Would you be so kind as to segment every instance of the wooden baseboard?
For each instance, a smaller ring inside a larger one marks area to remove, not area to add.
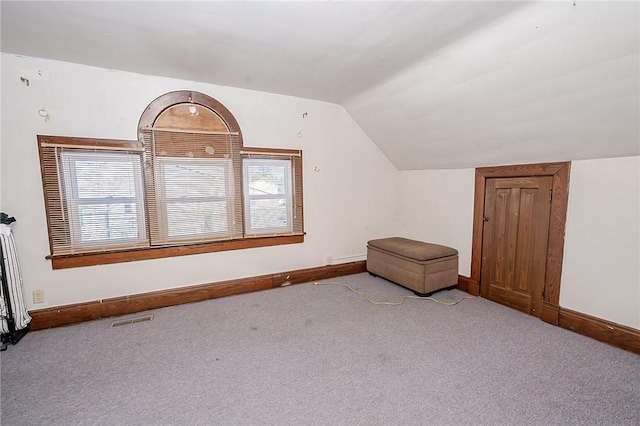
[[[36,330],[61,326],[97,319],[133,313],[204,300],[303,283],[366,272],[366,260],[343,264],[324,266],[214,283],[160,291],[37,310],[29,312],[32,318],[29,330]],[[544,321],[629,351],[640,355],[640,330],[622,325],[551,304],[544,304],[542,315]],[[479,296],[479,285],[475,280],[459,275],[458,280],[458,289]]]
[[[479,283],[476,281],[466,276],[458,275],[458,284],[457,288],[462,291],[464,291],[472,295],[476,296],[480,295]]]
[[[96,319],[128,314],[171,306],[227,296],[332,278],[341,276],[366,272],[366,260],[341,264],[324,266],[227,281],[126,296],[36,310],[29,312],[32,318],[29,329],[36,330],[72,324]]]
[[[541,315],[540,317],[542,321],[549,323],[553,325],[558,325],[559,317],[559,308],[557,305],[544,301],[543,300],[542,307]]]
[[[636,329],[561,307],[555,304],[544,301],[541,314],[541,320],[546,322],[575,332],[632,352],[640,355],[640,330]],[[471,278],[459,275],[457,288],[470,294],[479,296],[479,283]]]
[[[595,339],[632,352],[640,355],[640,330],[595,317],[568,309],[560,307],[558,314],[558,325],[564,328]]]

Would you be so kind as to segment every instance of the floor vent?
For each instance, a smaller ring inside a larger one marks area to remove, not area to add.
[[[112,328],[127,325],[141,322],[150,321],[153,319],[153,315],[143,315],[145,316],[136,317],[112,322],[110,326]]]

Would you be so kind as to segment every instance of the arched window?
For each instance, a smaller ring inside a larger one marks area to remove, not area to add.
[[[239,125],[229,110],[213,98],[194,91],[175,91],[161,96],[150,103],[141,116],[138,127],[138,142],[53,136],[38,136],[49,230],[52,262],[54,268],[70,267],[301,242],[303,237],[302,171],[301,150],[244,148]]]
[[[139,140],[145,146],[145,184],[151,245],[227,240],[243,238],[242,180],[241,137],[240,129],[233,115],[221,104],[210,97],[196,92],[180,91],[166,94],[153,101],[141,116],[138,129]]]

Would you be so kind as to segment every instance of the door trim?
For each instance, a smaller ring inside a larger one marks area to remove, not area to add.
[[[470,294],[480,295],[480,277],[481,273],[484,203],[486,179],[491,178],[537,176],[553,176],[553,182],[552,186],[553,194],[551,205],[549,228],[546,272],[545,276],[541,320],[558,326],[560,288],[564,246],[565,229],[568,200],[570,162],[527,164],[476,168],[475,177],[475,184],[471,265],[471,273],[469,287]]]

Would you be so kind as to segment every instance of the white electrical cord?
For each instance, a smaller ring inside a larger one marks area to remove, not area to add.
[[[475,296],[464,296],[457,301],[449,302],[444,302],[436,299],[432,297],[423,297],[411,295],[404,296],[402,300],[398,302],[375,301],[371,299],[364,293],[351,287],[350,285],[338,282],[314,282],[313,285],[335,285],[339,286],[344,287],[357,294],[364,298],[368,302],[375,305],[398,306],[403,304],[407,299],[428,300],[435,302],[442,305],[449,306],[453,306],[458,304],[466,299],[475,299]]]

